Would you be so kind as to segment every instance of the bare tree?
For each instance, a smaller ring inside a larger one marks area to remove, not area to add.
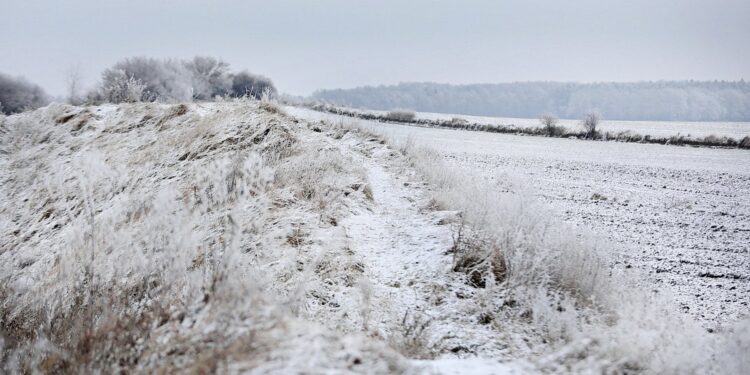
[[[76,64],[68,68],[66,72],[67,98],[68,103],[74,105],[81,104],[82,100],[80,93],[82,84],[82,76],[81,72],[80,65]]]
[[[558,128],[557,129],[558,118],[552,115],[546,114],[540,117],[540,121],[547,135],[548,136],[554,136]]]
[[[600,120],[600,115],[595,112],[590,112],[585,115],[581,123],[586,133],[586,138],[596,138],[597,134],[597,130]]]

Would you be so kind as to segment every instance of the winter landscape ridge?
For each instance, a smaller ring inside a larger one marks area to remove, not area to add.
[[[236,99],[221,102],[176,104],[143,103],[78,107],[58,104],[2,118],[3,206],[2,244],[4,368],[9,371],[245,372],[486,373],[590,372],[741,373],[747,368],[747,237],[748,151],[497,135],[420,128],[356,120],[258,100]],[[619,162],[646,149],[658,153],[627,164]],[[642,186],[645,171],[652,186],[659,179],[670,179],[670,187]],[[651,222],[679,235],[655,237]],[[726,192],[708,183],[716,177],[726,182]]]
[[[0,0],[0,375],[62,374],[441,375],[750,375],[750,63],[750,1],[435,0],[260,0],[100,1]]]

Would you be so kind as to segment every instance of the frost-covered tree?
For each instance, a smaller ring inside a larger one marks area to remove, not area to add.
[[[192,80],[191,74],[182,62],[175,60],[161,60],[144,57],[133,57],[118,62],[111,68],[104,71],[102,78],[102,88],[120,85],[123,73],[127,79],[132,79],[136,82],[145,85],[144,94],[140,100],[145,101],[184,101],[192,99],[193,95]],[[115,83],[110,79],[121,80]]]
[[[132,76],[130,76],[123,70],[114,70],[110,69],[104,72],[103,79],[104,83],[101,88],[101,94],[104,100],[112,103],[133,102],[148,100],[150,96],[147,91],[147,86],[139,80]]]
[[[234,75],[232,81],[232,88],[231,95],[234,97],[243,97],[247,96],[259,99],[265,96],[273,97],[277,96],[277,91],[271,80],[266,77],[252,74],[246,71],[244,71]]]
[[[203,100],[210,99],[216,96],[224,96],[230,92],[232,85],[232,78],[229,71],[229,64],[221,60],[212,57],[196,56],[191,60],[184,63],[185,67],[191,74],[193,93],[193,98]]]
[[[16,78],[0,73],[0,103],[2,103],[0,110],[2,113],[9,114],[21,112],[25,110],[37,108],[45,105],[49,102],[49,98],[41,87],[31,83],[22,78]]]
[[[126,83],[135,87],[143,84],[144,87],[140,101],[169,101],[208,100],[218,96],[232,95],[236,97],[249,96],[260,99],[263,95],[276,96],[276,90],[271,80],[265,77],[245,72],[234,74],[230,72],[228,63],[212,57],[197,56],[190,60],[164,60],[142,57],[134,57],[123,60],[103,72],[99,93],[88,96],[93,97],[102,96],[104,100],[122,100],[121,92]],[[103,94],[107,90],[116,95]],[[131,94],[128,100],[133,99]],[[113,91],[113,87],[118,89]]]

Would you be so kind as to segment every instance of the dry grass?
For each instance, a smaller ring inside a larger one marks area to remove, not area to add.
[[[480,233],[475,233],[470,230],[462,220],[455,224],[453,239],[453,244],[451,251],[454,257],[453,271],[458,272],[462,272],[467,274],[467,281],[470,285],[478,288],[482,288],[486,287],[489,277],[491,283],[499,283],[504,281],[507,276],[508,266],[505,260],[503,251],[495,248],[495,245],[491,239],[484,236]]]
[[[235,372],[239,368],[297,372],[314,364],[331,368],[368,368],[397,373],[405,368],[399,357],[384,346],[359,338],[346,338],[297,319],[284,302],[286,295],[311,281],[294,269],[296,249],[305,247],[308,228],[328,227],[323,210],[334,216],[341,199],[367,200],[364,174],[312,131],[255,100],[216,104],[199,114],[192,105],[131,104],[90,108],[92,116],[80,131],[93,133],[88,138],[72,134],[76,117],[55,123],[67,113],[80,113],[75,107],[51,107],[17,117],[3,125],[2,162],[3,223],[9,212],[17,212],[18,223],[2,227],[1,265],[0,312],[1,369],[8,372],[90,373],[95,372],[178,373]],[[290,236],[276,236],[279,217],[307,218],[306,226],[293,229]],[[357,364],[333,355],[346,346],[356,352]],[[317,279],[316,267],[304,267],[324,293],[331,286]],[[292,275],[285,283],[270,283],[288,272]],[[353,184],[359,184],[356,195],[345,196]],[[356,267],[354,258],[340,267]],[[12,254],[25,254],[21,262]]]
[[[419,359],[430,359],[435,358],[436,353],[432,350],[428,341],[428,333],[430,325],[433,322],[422,314],[406,311],[396,331],[392,333],[388,340],[389,345],[408,358]]]

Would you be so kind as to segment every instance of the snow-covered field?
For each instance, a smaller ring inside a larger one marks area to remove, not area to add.
[[[684,312],[696,318],[709,328],[748,316],[750,300],[750,152],[744,150],[683,147],[611,142],[594,142],[579,140],[510,135],[417,127],[361,121],[397,139],[411,139],[418,144],[425,144],[438,152],[448,164],[480,174],[491,180],[520,179],[563,220],[607,239],[619,250],[621,258],[612,260],[616,267],[641,269],[648,278],[643,287],[674,294]],[[289,112],[308,118],[336,118],[331,115],[290,107]]]
[[[678,121],[626,121],[608,120],[604,117],[600,125],[601,131],[617,133],[627,131],[637,134],[655,137],[669,137],[675,135],[681,135],[696,138],[712,135],[719,137],[725,136],[739,140],[746,136],[750,136],[750,122],[700,122]],[[416,112],[416,119],[437,120],[450,120],[454,118],[466,119],[469,123],[504,125],[514,125],[521,128],[535,128],[541,126],[539,119],[477,116],[458,114],[453,114],[422,112]],[[572,131],[581,131],[582,129],[579,119],[560,119],[558,125]],[[389,111],[368,110],[359,112],[366,112],[384,115]]]

